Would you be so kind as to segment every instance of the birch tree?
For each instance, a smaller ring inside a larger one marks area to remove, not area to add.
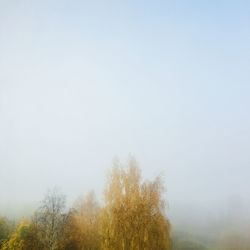
[[[102,237],[102,249],[113,250],[117,249],[126,250],[150,250],[154,249],[159,250],[166,250],[170,249],[170,225],[165,213],[166,204],[165,203],[163,197],[164,186],[160,178],[157,178],[153,181],[142,181],[140,170],[135,161],[136,160],[131,159],[128,165],[125,169],[120,166],[119,163],[115,163],[109,177],[105,192],[105,206],[102,211],[101,221]]]

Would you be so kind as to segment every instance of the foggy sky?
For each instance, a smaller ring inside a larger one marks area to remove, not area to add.
[[[107,170],[112,164],[113,157],[118,157],[125,163],[130,153],[135,156],[142,169],[143,176],[148,180],[163,172],[165,177],[169,207],[173,210],[182,204],[191,204],[195,207],[216,210],[219,203],[225,205],[233,199],[249,203],[250,155],[250,69],[250,5],[247,1],[155,1],[30,1],[0,0],[0,179],[0,206],[11,204],[26,204],[39,201],[48,188],[58,186],[71,200],[93,188],[100,196],[105,183]]]

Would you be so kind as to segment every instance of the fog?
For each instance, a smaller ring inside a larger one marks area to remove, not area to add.
[[[151,179],[159,174],[163,174],[167,189],[166,198],[169,204],[168,213],[174,225],[208,229],[208,221],[215,224],[239,214],[245,222],[250,206],[249,169],[250,129],[250,75],[249,71],[250,49],[250,4],[246,1],[196,2],[148,2],[90,1],[13,1],[1,0],[0,5],[0,196],[0,210],[6,214],[26,213],[40,201],[48,188],[58,186],[65,193],[69,202],[93,188],[101,200],[107,172],[116,156],[124,163],[131,154],[136,157],[145,179]]]

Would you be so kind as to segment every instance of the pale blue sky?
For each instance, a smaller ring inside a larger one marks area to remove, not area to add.
[[[0,0],[0,191],[1,201],[30,202],[40,200],[47,188],[57,185],[70,197],[74,198],[92,188],[100,193],[105,181],[105,174],[115,155],[125,160],[130,152],[134,154],[140,164],[145,178],[151,178],[162,171],[165,175],[170,206],[174,208],[178,202],[190,202],[201,206],[210,203],[216,207],[216,201],[226,202],[232,196],[249,197],[250,157],[250,1],[179,1],[20,1]]]

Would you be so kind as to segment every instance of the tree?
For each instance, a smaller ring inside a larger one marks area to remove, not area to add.
[[[7,218],[3,217],[0,217],[0,248],[1,246],[8,238],[12,230],[12,227],[10,222]]]
[[[42,246],[38,244],[40,243],[36,237],[37,234],[33,226],[29,220],[25,219],[23,219],[17,226],[15,230],[13,232],[8,240],[4,242],[4,243],[1,249],[4,250],[28,250],[26,249],[33,250],[38,250],[42,249]]]
[[[102,211],[101,222],[102,244],[102,249],[141,250],[149,250],[153,249],[162,250],[166,250],[170,249],[170,225],[165,213],[165,203],[162,197],[164,189],[161,179],[157,177],[154,181],[142,182],[140,171],[134,159],[130,159],[128,166],[125,170],[116,162],[110,174],[105,192],[105,206]]]
[[[221,237],[219,241],[219,248],[222,250],[249,250],[250,248],[250,241],[248,232],[235,229],[236,230],[231,230],[233,229],[226,231],[221,234]]]
[[[33,218],[33,224],[37,229],[38,235],[38,239],[41,243],[44,249],[49,250],[55,250],[59,249],[60,242],[64,224],[66,216],[64,212],[65,206],[65,197],[56,189],[48,192],[45,197],[40,208],[38,210]]]
[[[179,241],[174,243],[173,250],[207,250],[207,248],[202,244],[198,242],[190,240],[181,240]]]
[[[96,200],[93,192],[90,192],[87,196],[82,199],[79,199],[70,213],[68,217],[64,232],[64,237],[65,241],[64,244],[65,248],[78,249],[85,250],[96,250],[100,249],[99,221],[99,217],[100,207]]]

